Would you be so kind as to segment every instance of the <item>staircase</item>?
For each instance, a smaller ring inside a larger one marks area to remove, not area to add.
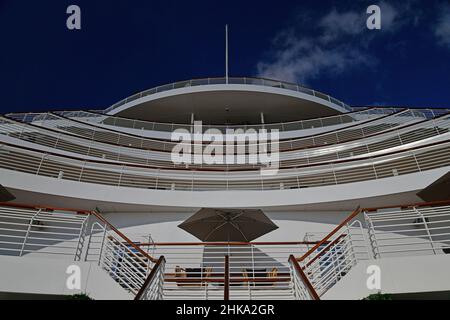
[[[366,267],[374,265],[379,266],[384,265],[385,277],[397,283],[383,287],[389,290],[396,290],[400,293],[407,288],[411,288],[411,276],[421,286],[416,286],[416,292],[436,291],[436,287],[441,287],[440,291],[448,291],[450,283],[442,285],[447,277],[437,275],[441,273],[446,273],[448,269],[443,272],[441,267],[450,263],[447,255],[450,254],[450,201],[435,202],[421,203],[398,207],[357,209],[327,236],[300,258],[291,257],[290,260],[295,298],[301,300],[319,300],[337,285],[341,285],[342,280],[357,276],[359,280],[343,286],[344,292],[333,291],[332,298],[355,295],[359,292],[378,293],[380,290],[370,292],[366,287],[367,275]],[[401,278],[403,273],[409,278],[400,285],[396,281]],[[435,269],[435,277],[423,271]],[[395,281],[393,275],[398,274]]]
[[[438,266],[443,264],[450,253],[450,201],[387,208],[357,209],[337,227],[319,242],[273,243],[166,243],[136,244],[113,226],[102,216],[96,212],[51,208],[43,208],[0,203],[0,255],[17,257],[62,258],[71,261],[96,264],[125,290],[140,300],[168,299],[173,300],[318,300],[340,284],[365,263],[373,261],[389,265],[388,259],[422,258],[429,264],[433,258],[443,262],[429,265]],[[339,296],[334,289],[333,297]]]

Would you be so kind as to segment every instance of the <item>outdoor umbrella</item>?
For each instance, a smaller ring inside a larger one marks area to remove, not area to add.
[[[207,242],[250,242],[278,228],[261,210],[218,209],[210,209],[206,208],[199,211],[184,222],[179,225],[180,228],[195,236],[202,241]]]
[[[0,202],[5,202],[12,201],[16,199],[17,198],[13,195],[5,188],[1,185],[0,186]]]

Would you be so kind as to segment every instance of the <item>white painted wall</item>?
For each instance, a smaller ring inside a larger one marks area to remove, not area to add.
[[[104,271],[100,269],[96,263],[92,262],[76,262],[69,260],[57,258],[53,259],[46,257],[42,258],[32,257],[14,257],[0,256],[0,264],[1,268],[0,277],[0,292],[17,293],[52,295],[71,295],[81,293],[86,293],[92,298],[96,300],[109,300],[113,299],[122,300],[131,300],[133,297],[121,287]],[[70,265],[76,265],[80,267],[81,271],[81,290],[69,290],[65,284],[69,275],[65,272]]]
[[[192,211],[164,212],[132,213],[103,213],[104,217],[126,235],[134,241],[146,242],[149,233],[155,242],[199,242],[199,240],[177,226],[182,223],[197,211],[197,209]],[[344,220],[350,213],[345,211],[327,212],[299,212],[277,211],[265,211],[266,215],[280,228],[256,240],[263,242],[267,241],[272,242],[292,242],[303,241],[305,234],[309,232],[329,233],[333,228]]]
[[[433,256],[420,256],[408,257],[388,258],[376,260],[371,260],[359,262],[348,274],[322,297],[325,300],[359,300],[379,292],[388,294],[415,293],[450,291],[450,255],[437,255]],[[368,278],[367,269],[369,265],[378,265],[381,269],[381,290],[368,290],[366,283]]]

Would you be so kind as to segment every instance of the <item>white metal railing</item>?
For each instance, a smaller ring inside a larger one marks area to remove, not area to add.
[[[8,117],[19,121],[24,122],[83,137],[90,140],[146,150],[171,151],[178,143],[174,142],[149,138],[110,130],[90,124],[63,117],[55,114],[48,113],[46,114],[37,114],[33,121],[29,122],[32,117],[28,114],[9,114]],[[411,117],[403,117],[398,114],[393,118],[397,121],[383,121],[381,119],[370,122],[370,126],[366,124],[367,120],[357,126],[328,133],[324,133],[317,136],[293,139],[279,142],[279,149],[283,151],[316,146],[320,146],[356,139],[403,124],[413,118],[413,120],[424,119],[410,111],[404,111]]]
[[[296,299],[307,300],[318,299],[350,272],[353,266],[362,260],[410,256],[420,256],[450,254],[450,208],[449,201],[433,202],[395,208],[357,209],[330,233],[304,255],[300,258],[292,258],[291,267],[295,295]],[[296,271],[295,261],[299,264]],[[365,222],[364,229],[361,221]]]
[[[4,118],[0,118],[0,133],[12,138],[16,138],[21,140],[53,149],[74,153],[101,159],[149,165],[163,168],[178,167],[184,167],[174,165],[171,161],[169,153],[153,151],[146,151],[132,148],[116,147],[103,143],[76,137],[60,133],[56,134],[49,129],[31,126],[27,124]],[[450,126],[450,115],[437,119],[428,121],[405,127],[356,142],[343,143],[338,146],[323,147],[319,149],[309,149],[292,152],[284,152],[280,154],[281,167],[292,166],[304,164],[312,164],[324,161],[343,159],[347,157],[358,156],[366,153],[373,152],[418,141],[447,133]],[[206,165],[191,165],[190,168],[219,168],[223,167],[232,170],[234,166]],[[247,168],[242,165],[234,168]]]
[[[321,300],[308,278],[305,274],[302,267],[299,264],[296,258],[292,255],[289,259],[289,263],[291,274],[291,280],[293,289],[294,299],[297,300]]]
[[[106,271],[117,283],[134,294],[138,292],[144,284],[153,267],[155,260],[110,225],[108,222],[97,215],[97,220],[91,226],[90,234],[87,246],[85,261],[97,261],[100,267]]]
[[[166,259],[162,256],[157,262],[154,266],[151,272],[135,298],[135,300],[163,300],[164,296],[164,291],[165,267]]]
[[[86,230],[88,222],[88,215],[60,210],[51,210],[32,208],[5,206],[0,206],[0,255],[23,256],[61,256],[78,261],[82,259],[83,246],[85,242]]]
[[[208,300],[224,298],[224,289],[225,256],[229,256],[229,289],[230,299],[244,299],[248,300],[267,299],[293,299],[288,259],[291,254],[302,255],[314,244],[299,243],[201,243],[197,244],[181,243],[155,243],[147,244],[142,246],[151,256],[164,256],[166,260],[166,273],[164,285],[164,299],[197,299]]]
[[[416,207],[381,210],[376,212],[365,212],[365,217],[369,232],[369,237],[374,256],[377,258],[382,258],[395,256],[416,255],[427,255],[450,254],[450,206],[440,206]]]
[[[334,104],[343,108],[348,111],[352,111],[352,108],[344,103],[326,94],[305,87],[301,85],[278,81],[268,79],[247,77],[230,77],[228,78],[209,78],[188,80],[160,86],[138,93],[123,100],[117,103],[105,110],[105,113],[110,112],[123,105],[149,95],[171,90],[189,87],[211,85],[228,84],[251,85],[280,88],[303,93]]]
[[[348,273],[352,267],[356,265],[358,261],[371,259],[371,257],[362,225],[360,221],[356,220],[347,224],[331,237],[327,239],[327,243],[318,247],[314,253],[309,255],[300,262],[301,267],[319,296],[321,296],[326,292]]]
[[[321,118],[302,120],[289,122],[254,125],[212,125],[202,124],[203,133],[210,129],[215,129],[224,133],[229,129],[241,129],[246,130],[250,129],[259,130],[263,129],[272,130],[277,130],[284,132],[320,128],[325,128],[329,126],[343,125],[346,124],[351,125],[355,123],[369,120],[384,116],[404,110],[400,108],[367,108],[365,109],[343,114]],[[185,129],[193,133],[194,127],[189,124],[161,123],[124,118],[100,114],[88,111],[62,111],[56,113],[69,118],[80,121],[94,124],[126,133],[130,133],[129,129],[133,129],[135,134],[140,135],[144,132],[150,136],[152,132],[172,132],[177,129]],[[422,117],[426,119],[432,119],[450,111],[447,109],[417,109],[417,117]]]
[[[142,164],[162,168],[186,168],[186,166],[173,164],[169,153],[124,147],[119,147],[78,137],[71,136],[63,133],[58,133],[46,128],[33,126],[5,118],[0,118],[0,133],[5,135],[35,144],[54,149],[101,159],[136,164]],[[354,142],[345,142],[338,145],[290,152],[281,152],[280,157],[280,164],[281,168],[338,160],[392,148],[430,138],[447,133],[450,127],[450,114],[438,118],[399,128]],[[228,170],[239,169],[254,169],[258,167],[249,165],[190,165],[189,168],[212,168]]]
[[[127,147],[149,150],[153,150],[171,152],[179,143],[170,141],[153,139],[110,130],[93,125],[77,121],[50,113],[44,114],[36,114],[34,118],[28,114],[9,114],[8,117],[23,122],[30,123],[30,118],[32,124],[75,135],[94,141],[102,142]],[[369,136],[409,123],[426,119],[423,113],[419,110],[404,110],[406,111],[396,113],[373,120],[368,120],[355,126],[313,136],[286,140],[275,142],[280,151],[286,151],[314,147],[321,147],[334,144],[363,138]],[[247,143],[246,146],[257,145],[254,143]]]
[[[134,244],[96,212],[82,211],[74,211],[70,209],[46,208],[39,208],[10,204],[0,204],[0,255],[15,256],[62,258],[77,261],[96,261],[118,284],[135,295],[141,289],[156,260]],[[147,298],[153,297],[158,283],[154,282],[148,289]],[[164,273],[164,264],[154,271]],[[162,290],[162,284],[159,289]]]
[[[263,129],[272,130],[278,130],[282,132],[319,128],[338,125],[351,124],[355,122],[372,119],[400,111],[403,109],[389,108],[369,108],[339,115],[320,118],[278,123],[259,124],[251,125],[246,124],[242,125],[214,125],[202,124],[203,133],[210,129],[215,129],[224,133],[229,129],[242,129],[246,130],[250,129],[259,130]],[[195,127],[191,124],[165,123],[152,122],[106,115],[88,111],[62,111],[56,113],[68,118],[88,123],[105,126],[105,128],[112,128],[126,133],[130,129],[136,129],[140,132],[145,131],[172,132],[177,129],[185,129],[192,133]]]
[[[305,188],[341,184],[380,179],[450,166],[450,141],[442,142],[426,145],[409,150],[360,159],[314,166],[304,166],[293,169],[281,169],[276,176],[261,176],[258,171],[220,172],[211,171],[157,170],[146,167],[142,167],[127,165],[117,165],[71,157],[65,157],[7,145],[1,146],[0,168],[60,179],[75,181],[126,187],[162,190],[196,191],[233,190],[279,190]]]

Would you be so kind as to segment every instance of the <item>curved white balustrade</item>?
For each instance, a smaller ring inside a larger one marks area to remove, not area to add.
[[[1,117],[0,132],[7,136],[29,142],[30,147],[42,146],[49,147],[43,150],[50,152],[59,150],[67,152],[71,155],[84,155],[93,159],[98,158],[133,164],[143,164],[155,167],[168,168],[173,167],[186,168],[185,165],[174,165],[171,160],[170,154],[166,152],[148,151],[125,147],[117,147],[83,138],[61,133],[55,135],[54,131],[41,127],[32,126]],[[450,126],[450,114],[439,118],[418,123],[357,141],[339,144],[335,146],[322,147],[297,151],[284,152],[280,153],[280,168],[296,166],[350,158],[366,155],[421,141],[447,133]],[[256,166],[246,165],[209,165],[190,165],[189,169],[202,168],[221,169],[226,170],[256,168]]]
[[[270,123],[262,125],[211,125],[203,124],[202,128],[204,132],[210,129],[215,129],[224,133],[229,129],[242,129],[246,130],[251,129],[258,130],[262,129],[273,130],[279,130],[280,132],[299,131],[307,129],[324,128],[331,126],[342,125],[346,124],[349,125],[355,122],[372,119],[400,111],[400,108],[368,108],[361,110],[339,115],[313,119],[279,123]],[[129,129],[135,129],[138,135],[146,131],[155,132],[172,132],[177,129],[185,129],[193,133],[194,126],[189,124],[163,123],[144,121],[113,116],[87,111],[62,111],[55,113],[65,117],[103,127],[120,131],[124,133],[130,133]]]
[[[259,86],[284,89],[306,94],[334,104],[350,112],[354,110],[351,107],[340,101],[326,94],[305,87],[301,85],[278,81],[268,79],[247,77],[232,77],[228,78],[209,78],[188,80],[160,86],[140,92],[120,101],[104,111],[105,113],[109,113],[128,103],[132,102],[138,99],[155,94],[167,91],[198,86],[223,85],[238,85]]]
[[[185,165],[176,166],[171,162],[170,153],[138,149],[130,147],[116,146],[83,138],[41,127],[32,126],[9,119],[1,118],[0,132],[10,137],[30,142],[24,146],[34,147],[46,146],[46,152],[60,151],[84,155],[92,159],[98,158],[133,164],[141,164],[163,168],[177,167],[188,169]],[[356,141],[321,147],[311,148],[304,150],[285,152],[280,152],[280,167],[288,167],[356,157],[393,148],[437,136],[447,132],[449,125],[449,116],[443,116],[439,118],[403,126],[395,130],[370,136]],[[246,165],[190,165],[189,169],[206,168],[226,170],[258,168],[258,166]],[[7,142],[12,140],[4,140]]]
[[[298,149],[329,145],[359,139],[365,137],[415,121],[424,120],[423,112],[413,110],[406,110],[391,115],[385,116],[380,119],[370,120],[352,127],[312,136],[298,139],[283,140],[278,143],[280,151],[296,150]],[[169,141],[145,138],[97,127],[94,125],[83,123],[50,113],[34,116],[33,124],[87,138],[93,140],[117,145],[149,150],[167,151],[171,151],[177,143]],[[19,115],[16,114],[8,116],[20,121],[26,122],[30,115],[25,114]]]
[[[114,165],[98,161],[94,162],[81,159],[64,157],[4,145],[2,149],[3,155],[0,159],[0,168],[61,179],[98,184],[112,185],[114,186],[162,190],[199,191],[230,190],[282,190],[344,184],[386,178],[450,166],[450,142],[445,141],[411,150],[357,160],[331,163],[326,165],[306,166],[293,169],[284,169],[274,176],[261,176],[258,171],[224,172],[173,170],[157,170],[144,167],[124,165]]]

